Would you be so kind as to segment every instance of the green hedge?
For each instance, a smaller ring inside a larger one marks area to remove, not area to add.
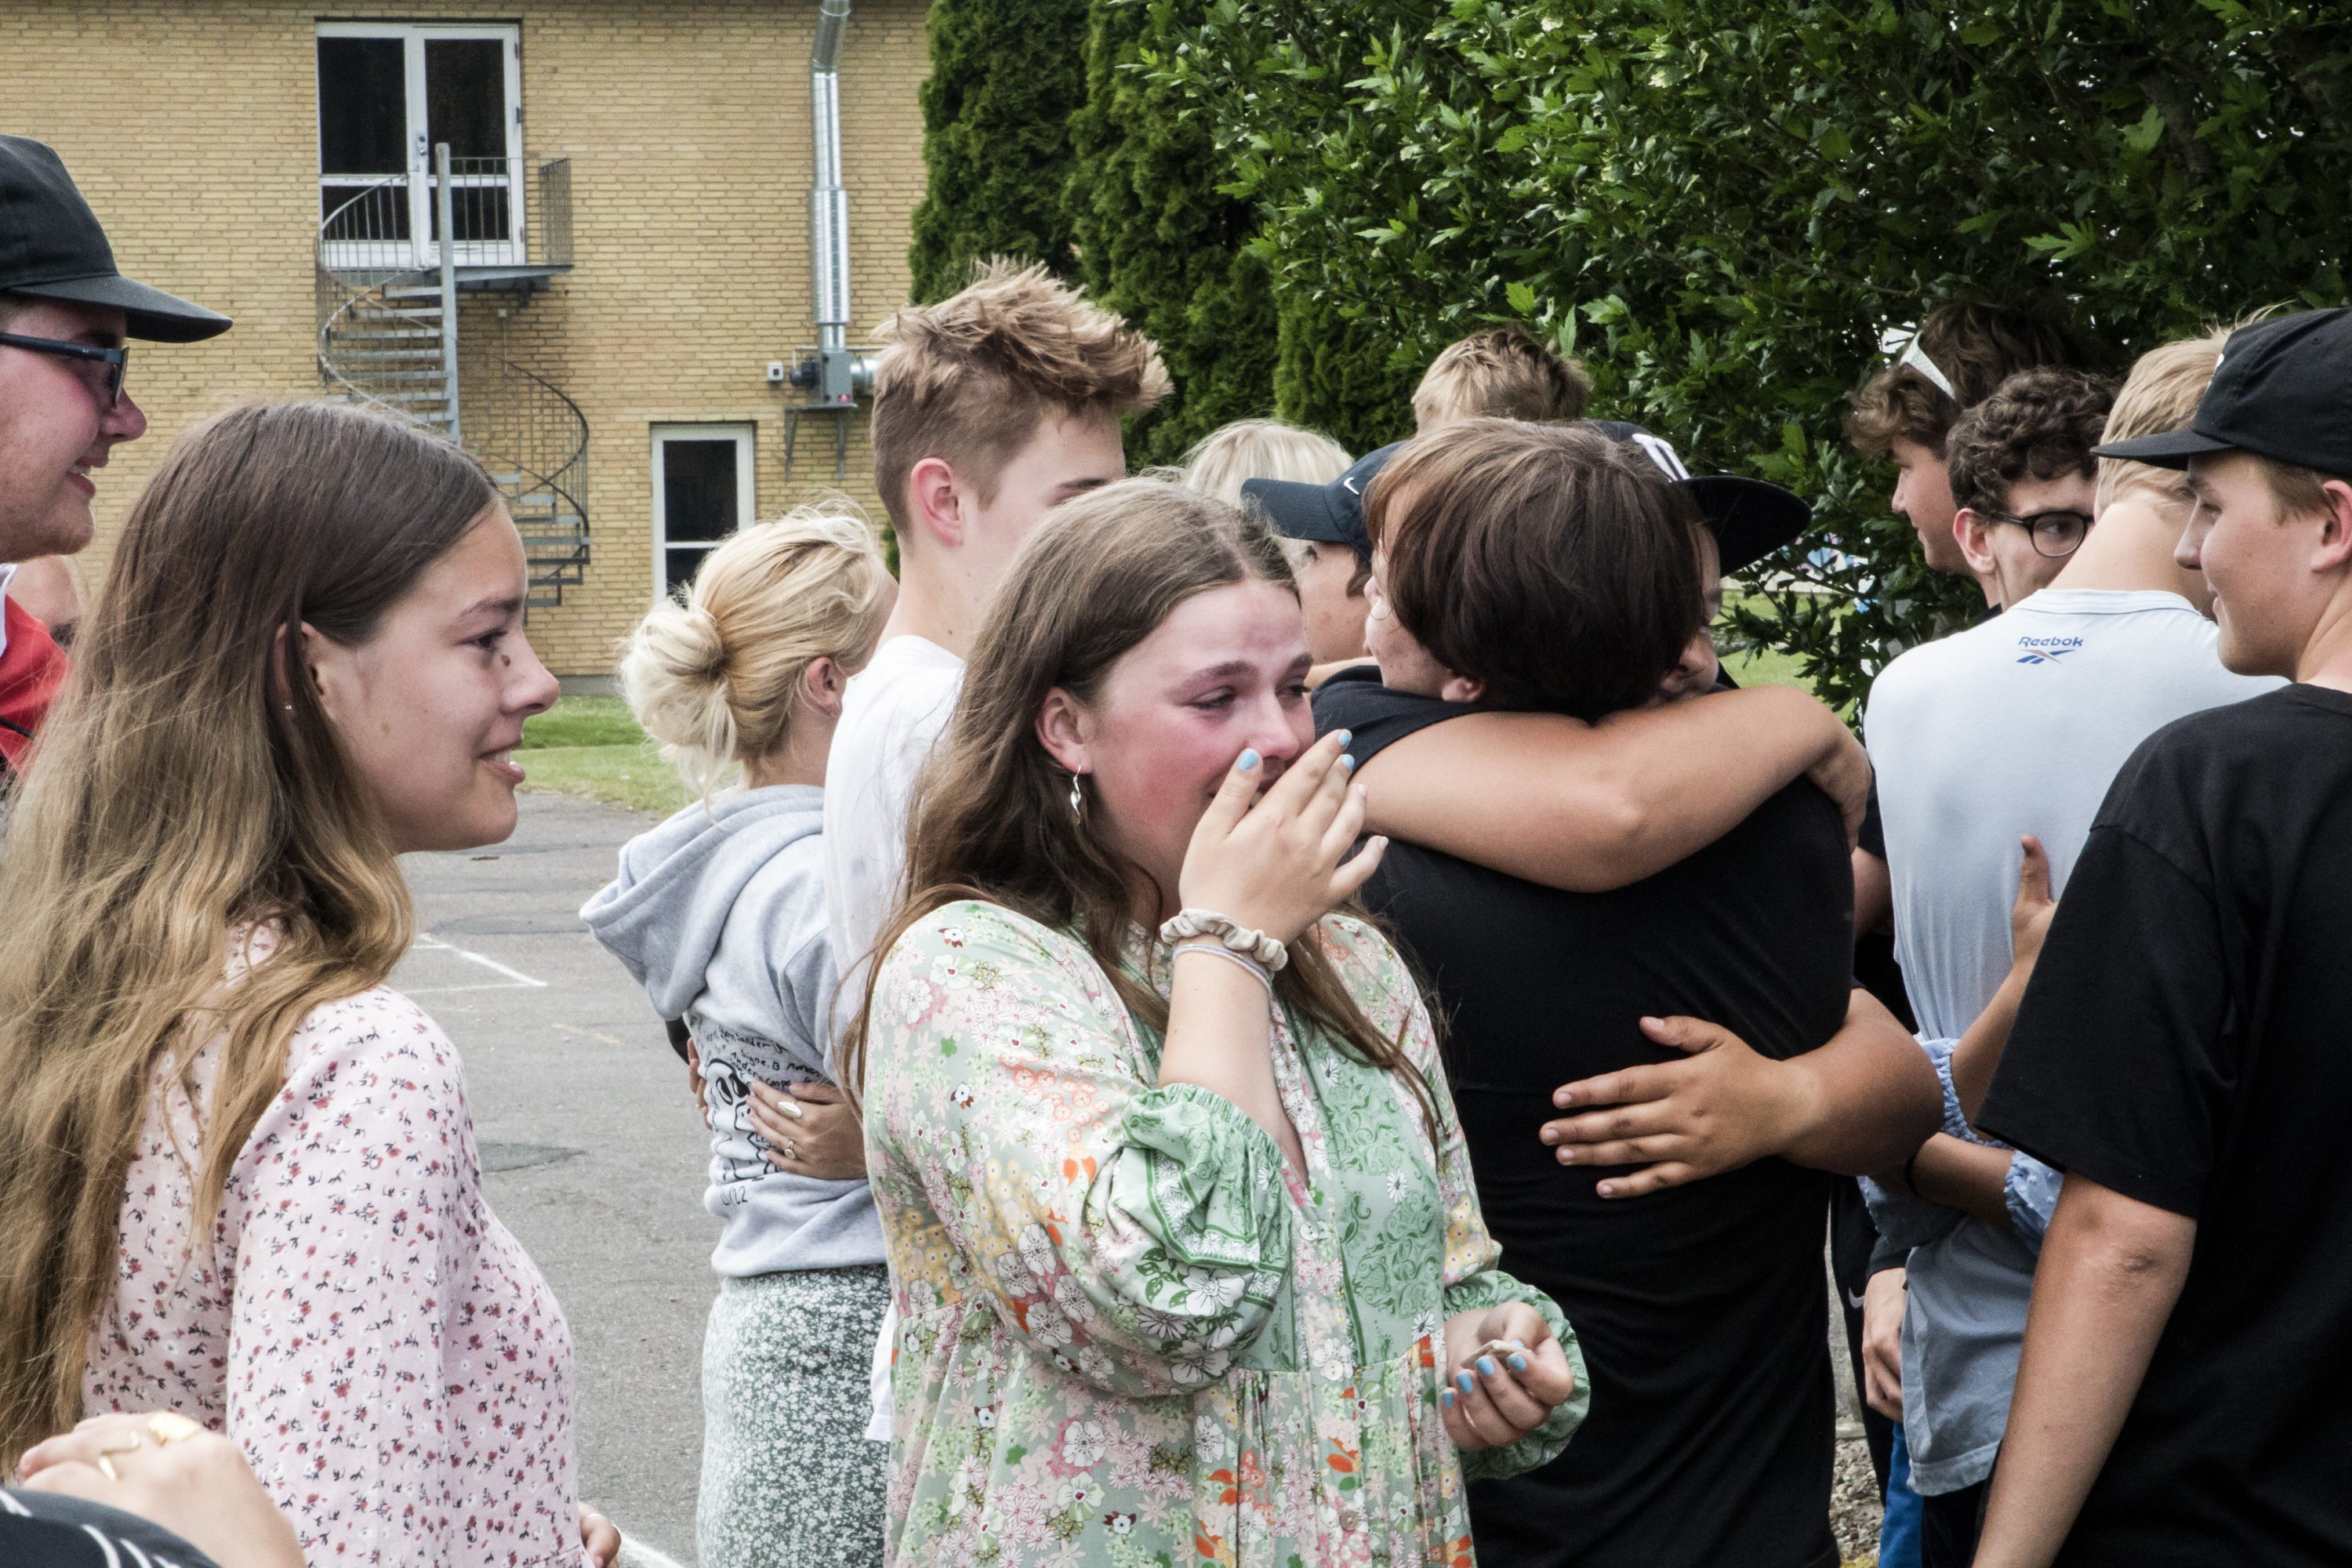
[[[911,218],[911,296],[919,302],[936,302],[965,285],[974,261],[998,256],[1043,260],[1063,276],[1072,272],[1071,227],[1062,197],[1069,160],[1067,120],[1085,100],[1086,81],[1080,50],[1087,7],[1085,0],[934,0],[926,21],[932,70],[919,92],[928,189]]]
[[[1308,303],[1329,323],[1285,337],[1285,410],[1358,442],[1406,426],[1410,372],[1452,338],[1489,321],[1525,319],[1585,359],[1595,375],[1594,409],[1651,424],[1706,465],[1778,479],[1816,500],[1820,523],[1746,627],[1792,649],[1832,700],[1853,700],[1890,649],[1931,634],[1975,596],[1970,586],[1925,574],[1907,528],[1885,510],[1892,471],[1853,454],[1841,437],[1846,395],[1872,364],[1880,333],[1948,299],[2062,299],[2112,348],[2116,369],[2150,344],[2271,302],[2341,303],[2352,196],[2352,33],[2340,9],[2245,0],[2152,7],[2118,0],[2002,0],[1969,6],[1817,0],[1731,7],[1689,0],[1307,4],[1301,0],[1108,0],[1149,20],[1155,83],[1186,96],[1213,123],[1228,195],[1255,203],[1287,329]]]
[[[1078,273],[1092,296],[1158,342],[1176,390],[1159,408],[1137,420],[1129,432],[1130,458],[1140,463],[1172,463],[1195,441],[1226,421],[1265,413],[1273,396],[1277,333],[1271,289],[1263,262],[1244,249],[1255,232],[1255,209],[1215,190],[1222,177],[1208,121],[1177,90],[1151,79],[1138,51],[1150,43],[1154,23],[1141,7],[1095,0],[1087,8],[1085,102],[1070,121],[1071,163],[1065,198],[1078,251]]]

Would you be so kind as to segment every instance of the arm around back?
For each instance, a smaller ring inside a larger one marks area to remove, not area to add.
[[[1570,892],[1605,892],[1652,876],[1716,841],[1794,779],[1811,775],[1844,811],[1850,833],[1859,818],[1870,775],[1867,759],[1843,723],[1827,707],[1793,688],[1762,687],[1612,715],[1593,724],[1555,714],[1493,711],[1465,715],[1397,739],[1364,764],[1360,775],[1369,794],[1367,828]]]

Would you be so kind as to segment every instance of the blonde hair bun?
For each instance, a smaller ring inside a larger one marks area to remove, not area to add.
[[[618,668],[623,692],[633,715],[692,790],[705,796],[732,779],[738,767],[777,751],[789,738],[803,676],[820,657],[854,670],[870,655],[887,611],[889,577],[872,531],[853,504],[844,500],[799,508],[781,518],[740,531],[710,552],[683,599],[674,598],[654,606],[626,640]]]

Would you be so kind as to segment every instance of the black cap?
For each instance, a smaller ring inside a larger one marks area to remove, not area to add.
[[[1811,527],[1811,505],[1788,489],[1765,480],[1728,475],[1692,476],[1670,444],[1641,426],[1621,421],[1591,420],[1586,423],[1619,442],[1636,447],[1671,479],[1689,492],[1717,543],[1721,574],[1733,574],[1790,543]]]
[[[129,337],[172,342],[195,342],[227,331],[231,319],[121,275],[102,227],[53,149],[24,137],[0,135],[0,292],[121,309]]]
[[[1346,544],[1368,561],[1372,549],[1363,510],[1363,498],[1372,480],[1404,443],[1391,443],[1361,457],[1335,479],[1325,485],[1265,479],[1248,479],[1242,486],[1243,500],[1255,505],[1276,531],[1297,540]]]
[[[2281,462],[2333,474],[2352,474],[2352,309],[2340,308],[2295,313],[2250,325],[2230,334],[2188,428],[2095,447],[2093,455],[2182,469],[2194,456],[2242,449]]]

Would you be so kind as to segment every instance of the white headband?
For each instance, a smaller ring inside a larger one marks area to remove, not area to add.
[[[1897,362],[1898,368],[1906,366],[1915,370],[1957,404],[1959,400],[1951,382],[1920,346],[1918,334],[1914,332]]]

